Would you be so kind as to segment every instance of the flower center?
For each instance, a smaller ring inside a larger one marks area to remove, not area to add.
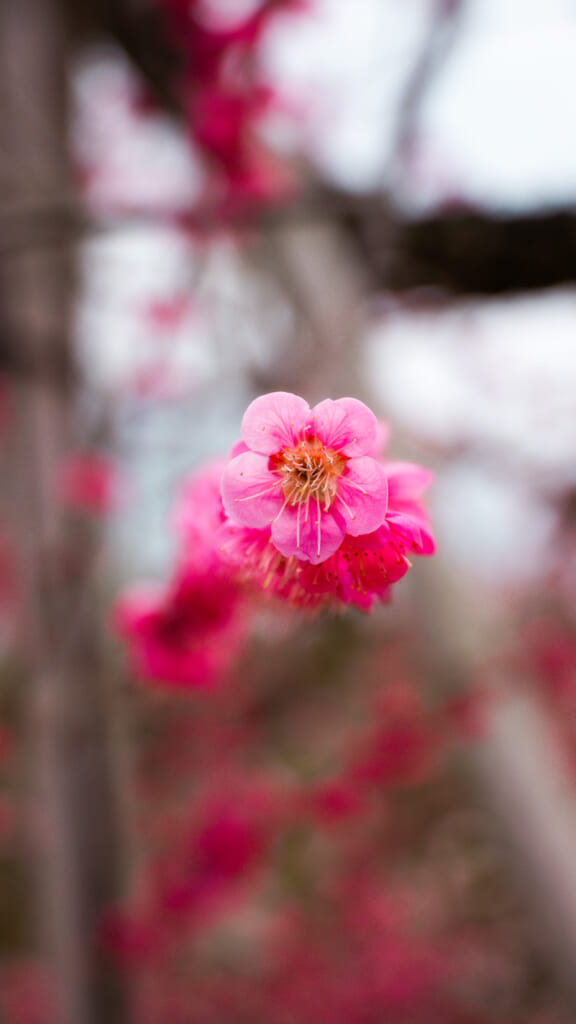
[[[343,472],[347,461],[346,457],[331,449],[325,448],[321,441],[311,435],[299,442],[295,448],[287,448],[271,457],[272,467],[282,478],[282,487],[286,503],[293,506],[308,502],[312,499],[319,504],[323,502],[324,510],[328,510],[336,498],[338,479]]]

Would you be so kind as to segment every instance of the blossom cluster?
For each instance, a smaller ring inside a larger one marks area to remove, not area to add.
[[[175,568],[168,584],[132,586],[116,605],[116,625],[128,644],[135,672],[141,677],[182,687],[209,687],[223,678],[238,658],[249,632],[251,599],[255,593],[270,595],[299,609],[356,607],[368,612],[377,601],[388,601],[393,584],[405,575],[410,565],[409,554],[431,555],[435,545],[420,497],[430,481],[430,472],[415,464],[386,460],[381,453],[387,430],[364,404],[353,398],[323,401],[312,409],[299,396],[279,392],[259,397],[248,408],[242,421],[242,440],[235,445],[228,460],[216,461],[185,482],[174,511],[173,524],[180,543]]]
[[[134,591],[117,610],[139,675],[193,687],[210,685],[213,700],[152,700],[153,729],[143,728],[134,788],[139,854],[126,902],[112,911],[103,926],[104,944],[128,976],[133,1024],[173,1024],[237,1022],[356,1024],[380,1020],[429,1024],[487,1024],[512,1019],[520,1024],[566,1024],[569,1019],[548,989],[534,1007],[524,1004],[534,973],[533,957],[509,906],[503,915],[500,869],[480,814],[469,803],[461,777],[461,745],[481,736],[485,704],[480,688],[462,697],[425,699],[413,677],[412,632],[396,623],[389,631],[366,631],[363,617],[315,619],[320,659],[310,659],[309,634],[291,626],[311,616],[290,615],[288,636],[253,634],[253,654],[228,689],[213,685],[231,669],[224,654],[230,635],[234,661],[242,653],[254,612],[260,614],[265,595],[299,609],[358,607],[365,612],[388,597],[414,554],[430,555],[435,545],[421,497],[431,478],[423,467],[385,458],[386,427],[357,399],[327,400],[311,409],[299,396],[279,392],[256,399],[244,415],[241,438],[226,459],[212,463],[183,483],[171,520],[178,543],[173,577],[138,618]],[[563,643],[551,652],[561,681],[573,671],[573,653]],[[352,636],[371,641],[354,647]]]
[[[448,776],[454,736],[444,707],[428,708],[411,681],[400,648],[380,647],[372,667],[377,674],[396,678],[363,703],[363,714],[345,721],[340,753],[317,759],[328,734],[316,729],[306,740],[305,714],[294,721],[303,772],[283,761],[283,751],[270,746],[270,719],[255,723],[251,704],[232,699],[234,714],[222,736],[222,709],[191,710],[186,731],[180,712],[143,740],[146,747],[158,747],[140,792],[143,855],[129,902],[110,918],[106,932],[108,948],[127,971],[134,1000],[131,1019],[137,1024],[239,1021],[345,1024],[385,1020],[431,1024],[485,1024],[510,1018],[522,1024],[567,1024],[561,1014],[526,1011],[512,1018],[494,1013],[505,997],[507,1010],[529,977],[518,928],[510,935],[510,920],[500,920],[502,903],[491,874],[490,854],[479,841],[480,820],[464,801],[461,783]],[[175,762],[165,758],[166,743],[180,750]],[[474,850],[464,850],[471,830]]]
[[[246,611],[237,580],[223,565],[213,544],[213,539],[224,518],[219,490],[222,465],[216,461],[203,473],[184,484],[181,501],[175,512],[175,528],[181,542],[175,569],[167,584],[144,583],[131,586],[116,603],[114,614],[116,627],[127,643],[134,671],[141,678],[184,688],[202,688],[211,686],[224,677],[242,649],[246,632]]]
[[[166,14],[169,34],[182,59],[181,93],[184,110],[191,137],[227,185],[230,199],[239,202],[273,198],[286,190],[289,182],[287,172],[265,147],[257,132],[262,116],[277,102],[274,92],[262,79],[256,55],[257,47],[271,19],[279,12],[303,7],[302,0],[261,0],[251,12],[230,24],[211,24],[207,17],[206,4],[199,0],[159,0]]]
[[[235,447],[222,479],[222,495],[227,518],[219,532],[221,554],[265,589],[298,606],[354,606],[369,611],[376,600],[389,600],[392,585],[404,576],[410,566],[409,555],[432,555],[435,544],[421,498],[431,480],[431,473],[416,464],[386,460],[381,453],[388,432],[367,407],[355,398],[327,399],[311,409],[302,397],[279,391],[256,399],[246,411],[242,425],[242,439]]]

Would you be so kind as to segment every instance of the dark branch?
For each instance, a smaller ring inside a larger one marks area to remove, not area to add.
[[[343,207],[342,222],[363,261],[368,268],[376,287],[401,292],[424,287],[434,287],[456,294],[493,294],[534,290],[576,282],[576,208],[519,214],[496,214],[489,211],[442,211],[425,219],[407,220],[376,198],[351,199],[347,196]]]

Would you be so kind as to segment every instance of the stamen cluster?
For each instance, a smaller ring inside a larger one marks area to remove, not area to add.
[[[372,455],[379,427],[373,413],[362,403],[352,398],[324,401],[311,409],[301,397],[278,391],[258,398],[249,407],[242,422],[242,439],[223,475],[222,494],[225,511],[234,522],[257,529],[270,529],[272,543],[283,556],[319,565],[337,551],[346,535],[358,536],[376,529],[384,522],[387,508],[387,482],[383,468]]]
[[[307,510],[311,498],[315,502],[320,502],[327,512],[337,497],[338,479],[343,472],[347,461],[345,457],[332,450],[325,448],[317,438],[308,435],[295,448],[285,449],[277,456],[272,457],[272,461],[282,478],[282,489],[285,497],[291,506],[305,503]]]

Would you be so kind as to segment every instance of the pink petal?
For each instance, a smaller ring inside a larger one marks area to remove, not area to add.
[[[357,399],[346,397],[335,401],[328,399],[315,406],[312,412],[318,438],[327,446],[349,456],[358,456],[367,454],[373,450],[377,440],[378,422],[370,409]]]
[[[247,444],[243,440],[239,440],[231,447],[229,454],[229,458],[232,459],[241,454],[245,452],[250,450]]]
[[[294,447],[301,438],[304,429],[311,421],[310,409],[305,400],[293,394],[284,392],[274,392],[259,397],[252,402],[244,414],[241,431],[243,440],[253,451],[265,454],[273,454],[287,447]]]
[[[422,515],[403,513],[389,512],[387,518],[394,535],[402,540],[408,549],[420,555],[432,555],[435,551],[435,540],[426,520]]]
[[[350,578],[352,592],[358,591],[376,593],[386,592],[389,586],[404,576],[408,570],[409,564],[402,554],[390,543],[380,547],[373,547],[369,544],[359,543],[369,538],[358,538],[358,543],[353,543],[347,537],[343,550],[347,556],[347,568]]]
[[[376,420],[376,437],[375,442],[370,451],[365,452],[375,458],[379,458],[383,457],[385,451],[388,446],[390,435],[390,428],[388,424],[381,420]]]
[[[378,529],[368,534],[353,536],[347,533],[346,540],[346,547],[361,548],[368,550],[377,550],[388,546],[393,545],[392,532],[386,519]]]
[[[408,462],[393,461],[385,463],[385,470],[388,478],[389,492],[389,501],[392,508],[398,502],[409,502],[419,499],[434,479],[433,473],[421,466]]]
[[[345,517],[347,533],[353,536],[371,533],[382,524],[386,516],[388,493],[386,475],[381,465],[369,456],[363,456],[359,458],[353,458],[348,462],[343,474],[338,481],[336,504],[340,513]]]
[[[283,495],[279,478],[268,470],[268,457],[249,451],[239,455],[227,465],[222,478],[222,497],[225,510],[232,519],[247,526],[262,528],[269,525],[270,521],[276,516],[283,503]]]
[[[200,469],[184,479],[177,495],[171,518],[173,526],[188,549],[193,550],[195,556],[200,556],[202,551],[207,557],[212,549],[213,533],[224,518],[221,495],[221,476],[228,461],[219,458],[211,460]]]
[[[318,525],[318,509],[316,503],[310,502],[307,521],[304,504],[297,506],[288,506],[272,525],[272,542],[285,557],[293,555],[302,560],[307,560],[316,565],[326,560],[339,548],[345,534],[346,526],[344,518],[337,509],[332,508],[326,512],[320,506],[320,529]]]
[[[165,596],[165,591],[160,585],[153,583],[140,583],[132,586],[117,599],[113,608],[113,619],[117,629],[126,636],[137,633],[148,626],[151,616],[155,615]]]

